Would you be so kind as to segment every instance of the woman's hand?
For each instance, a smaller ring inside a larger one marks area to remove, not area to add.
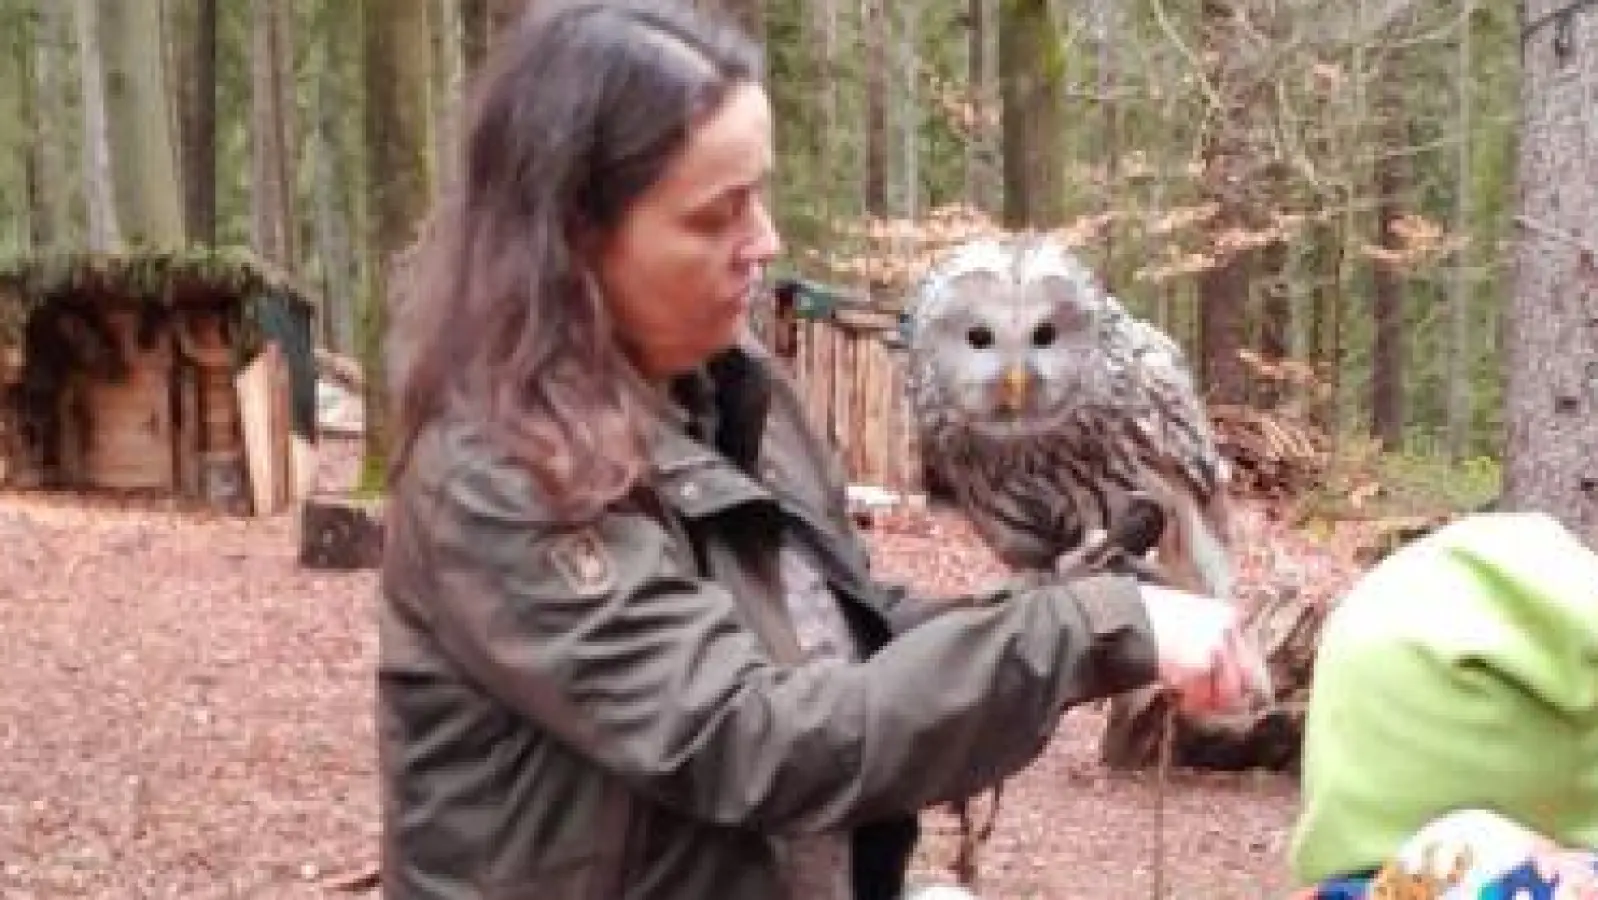
[[[1140,590],[1156,641],[1161,682],[1177,693],[1180,709],[1189,714],[1242,712],[1273,697],[1268,670],[1257,649],[1242,634],[1236,609],[1217,599],[1146,584]]]

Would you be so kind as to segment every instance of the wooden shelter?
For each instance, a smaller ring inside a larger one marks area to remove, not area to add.
[[[899,311],[866,300],[842,296],[820,286],[803,282],[789,282],[777,291],[773,332],[769,339],[776,353],[788,362],[811,420],[838,450],[850,481],[882,487],[898,493],[921,491],[925,480],[905,391],[905,361]]]
[[[0,258],[0,487],[125,492],[183,498],[239,515],[276,513],[302,494],[309,481],[315,440],[314,306],[288,278],[241,249],[188,249],[111,254],[65,251]]]

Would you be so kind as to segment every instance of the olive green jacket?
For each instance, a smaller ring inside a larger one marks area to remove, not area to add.
[[[789,900],[780,862],[785,836],[821,832],[852,834],[856,897],[877,900],[896,893],[915,836],[913,815],[928,804],[967,796],[1022,768],[1044,747],[1068,706],[1150,682],[1156,669],[1147,622],[1131,582],[1108,578],[973,598],[958,607],[921,605],[872,581],[864,546],[845,511],[843,483],[826,448],[806,426],[795,393],[764,352],[748,347],[716,359],[681,401],[693,415],[662,417],[648,481],[586,528],[555,524],[541,506],[530,477],[471,425],[443,418],[421,435],[390,497],[380,609],[379,736],[384,809],[383,878],[386,897],[399,899]],[[803,660],[776,581],[776,548],[784,530],[808,543],[870,657],[860,664]]]

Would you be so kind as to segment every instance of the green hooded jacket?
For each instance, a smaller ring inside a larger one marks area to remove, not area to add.
[[[1290,846],[1294,875],[1301,884],[1376,869],[1422,826],[1446,812],[1470,808],[1493,810],[1567,846],[1598,847],[1598,557],[1575,536],[1545,515],[1501,513],[1467,517],[1397,552],[1368,574],[1328,617],[1320,645],[1306,725],[1302,811]]]

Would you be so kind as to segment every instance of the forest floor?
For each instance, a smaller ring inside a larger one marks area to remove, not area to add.
[[[2,898],[303,898],[336,896],[330,884],[372,865],[379,831],[372,712],[375,576],[303,571],[296,566],[293,518],[226,519],[149,504],[0,494],[0,881]],[[1171,772],[1162,791],[1155,776],[1110,776],[1094,760],[1099,713],[1086,708],[1067,715],[1058,736],[1033,766],[1007,784],[996,830],[981,856],[983,898],[1148,898],[1158,869],[1169,896],[1205,900],[1280,898],[1286,889],[1284,854],[1298,791],[1286,775]],[[942,512],[883,519],[869,532],[881,571],[934,591],[959,591],[1000,573],[959,522]],[[1348,556],[1272,524],[1263,509],[1249,508],[1244,514],[1244,581],[1292,581],[1324,597],[1342,589],[1357,571]],[[931,812],[915,875],[918,881],[949,881],[956,822],[942,810]],[[325,484],[338,485],[354,471],[351,449],[334,446],[324,470]]]

